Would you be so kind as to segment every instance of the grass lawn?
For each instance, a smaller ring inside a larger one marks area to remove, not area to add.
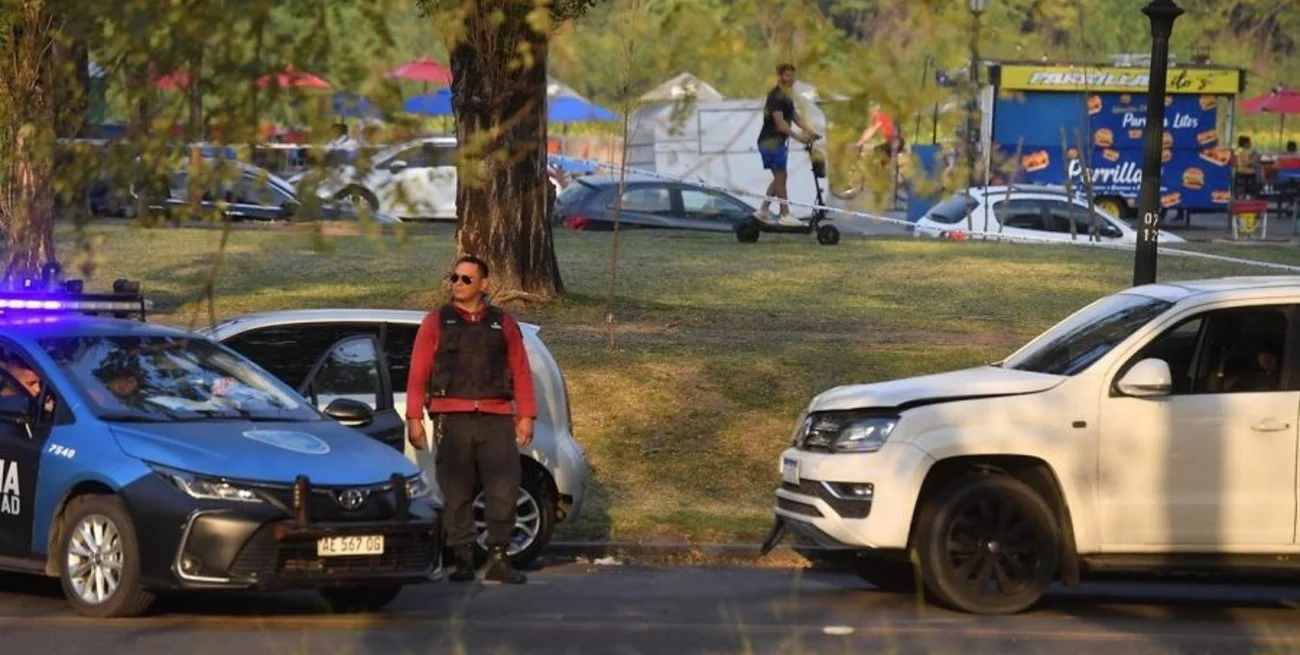
[[[930,373],[997,359],[1086,302],[1131,284],[1133,254],[1087,248],[849,238],[834,247],[818,246],[811,237],[765,235],[758,244],[741,244],[727,234],[627,232],[621,244],[616,295],[617,351],[607,351],[604,301],[611,235],[559,231],[555,241],[568,295],[561,301],[523,311],[520,318],[536,323],[570,379],[576,435],[588,451],[596,484],[580,521],[562,530],[557,539],[736,541],[760,539],[769,524],[777,454],[786,446],[794,417],[812,395],[835,385]],[[451,227],[439,226],[400,241],[394,237],[334,236],[324,240],[304,232],[269,229],[232,230],[216,280],[216,319],[254,311],[327,306],[429,308],[441,300],[437,290],[453,251]],[[220,231],[209,229],[147,229],[105,225],[90,229],[96,268],[87,286],[102,289],[121,276],[141,280],[159,313],[155,320],[184,326],[207,324],[208,308],[196,302],[219,249]],[[1169,255],[1160,260],[1161,280],[1277,272],[1253,267]],[[1300,251],[1283,246],[1188,245],[1183,248],[1300,265]],[[66,262],[74,253],[74,234],[61,229],[58,240]]]

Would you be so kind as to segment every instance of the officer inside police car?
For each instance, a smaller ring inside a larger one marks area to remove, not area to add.
[[[448,579],[458,582],[474,580],[473,543],[476,535],[472,504],[476,485],[480,483],[485,493],[489,556],[484,579],[513,584],[526,583],[526,576],[513,569],[507,553],[515,527],[518,491],[521,480],[519,449],[531,443],[536,412],[531,372],[519,324],[511,315],[487,301],[489,266],[476,256],[459,257],[449,278],[453,299],[425,316],[416,335],[407,385],[407,399],[427,399],[427,403],[407,402],[408,439],[418,451],[429,447],[423,420],[426,409],[434,425],[436,477],[444,496],[447,542],[456,555],[456,566]]]

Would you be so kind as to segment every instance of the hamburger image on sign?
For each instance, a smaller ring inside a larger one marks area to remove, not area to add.
[[[1024,155],[1021,159],[1021,166],[1028,172],[1035,172],[1045,170],[1050,164],[1050,158],[1046,149]]]
[[[1167,131],[1163,133],[1162,139],[1163,147],[1167,149],[1173,147],[1174,138],[1170,132]]]
[[[1217,105],[1217,96],[1208,96],[1204,95],[1199,97],[1199,104],[1202,109],[1206,111],[1214,109]]]
[[[1119,152],[1115,150],[1107,148],[1102,150],[1102,157],[1107,160],[1111,162],[1118,162],[1121,156]]]
[[[1228,190],[1216,190],[1211,193],[1213,203],[1218,204],[1226,204],[1230,202],[1231,198],[1231,192]]]
[[[1184,187],[1191,190],[1198,190],[1204,187],[1205,179],[1205,175],[1202,169],[1195,167],[1189,167],[1182,175],[1182,182]]]
[[[1168,163],[1172,158],[1172,151],[1169,149],[1163,149],[1161,159],[1163,163]]]
[[[1161,196],[1161,206],[1167,208],[1178,204],[1181,200],[1181,192],[1170,192],[1172,193],[1165,194]]]
[[[1088,97],[1087,105],[1089,114],[1094,115],[1100,112],[1102,108],[1102,99],[1097,95],[1092,95]]]
[[[1212,129],[1201,132],[1197,134],[1197,140],[1199,145],[1206,146],[1213,144],[1217,142],[1217,130]]]
[[[1200,158],[1217,166],[1221,167],[1225,167],[1231,162],[1231,152],[1225,148],[1212,148],[1203,150],[1199,154]]]
[[[1100,128],[1094,132],[1094,142],[1098,147],[1107,148],[1111,147],[1114,143],[1114,134],[1112,130],[1108,128]]]
[[[1128,130],[1129,138],[1134,140],[1141,139],[1143,132],[1141,128],[1132,128]]]

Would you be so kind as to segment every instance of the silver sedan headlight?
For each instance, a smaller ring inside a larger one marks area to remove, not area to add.
[[[838,413],[812,414],[804,422],[796,436],[796,446],[808,450],[815,450],[850,453],[870,453],[880,450],[898,423],[898,417],[856,413]]]
[[[426,472],[422,472],[415,476],[407,479],[407,494],[409,498],[414,499],[421,498],[432,494],[431,486]]]

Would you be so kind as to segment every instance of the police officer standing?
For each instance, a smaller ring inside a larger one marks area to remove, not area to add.
[[[456,567],[448,579],[459,582],[474,580],[473,551],[475,532],[472,501],[476,484],[481,482],[485,494],[489,555],[485,579],[512,584],[526,583],[526,575],[514,570],[506,553],[516,522],[516,505],[522,472],[518,449],[530,444],[536,414],[531,372],[519,325],[512,316],[487,302],[485,292],[489,270],[487,264],[475,256],[460,257],[450,277],[453,301],[426,315],[416,335],[407,385],[407,433],[413,447],[424,451],[428,443],[423,422],[426,407],[434,425],[437,481],[444,497],[447,542],[456,555]],[[418,400],[429,399],[425,407]]]

